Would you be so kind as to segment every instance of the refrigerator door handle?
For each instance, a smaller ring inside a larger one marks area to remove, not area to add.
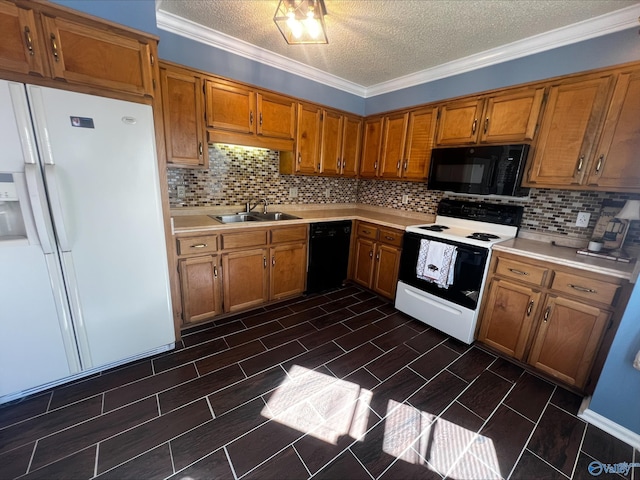
[[[45,164],[44,167],[45,180],[48,188],[49,198],[49,204],[53,218],[55,229],[60,247],[63,252],[70,252],[71,248],[68,236],[66,231],[58,186],[57,183],[55,164]]]
[[[46,254],[54,253],[55,240],[48,210],[46,195],[43,184],[41,179],[38,165],[27,163],[25,165],[25,174],[28,193],[34,222],[42,250]]]

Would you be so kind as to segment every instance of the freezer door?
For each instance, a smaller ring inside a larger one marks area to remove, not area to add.
[[[27,89],[57,237],[59,242],[63,267],[83,368],[96,368],[149,352],[175,342],[152,113],[151,106],[29,85]]]

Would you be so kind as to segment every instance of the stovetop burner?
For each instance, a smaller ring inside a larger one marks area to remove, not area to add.
[[[449,229],[449,227],[444,225],[439,225],[435,224],[433,225],[423,226],[418,228],[420,228],[426,230],[438,232],[441,232],[447,229]]]
[[[493,234],[481,232],[475,232],[465,238],[470,238],[483,241],[488,241],[501,238],[498,236]]]

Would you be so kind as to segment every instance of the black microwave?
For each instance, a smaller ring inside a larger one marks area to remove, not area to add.
[[[521,183],[529,150],[529,145],[518,144],[516,145],[488,146],[450,148],[436,148],[432,150],[432,154],[428,182],[428,189],[470,194],[512,196],[528,196],[529,188],[522,188]]]

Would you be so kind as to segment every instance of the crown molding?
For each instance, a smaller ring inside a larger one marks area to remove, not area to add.
[[[640,15],[640,4],[638,4],[590,19],[524,39],[492,49],[446,63],[438,66],[368,87],[365,94],[367,98],[467,72],[546,51],[638,26],[638,19]]]
[[[321,70],[264,49],[244,41],[211,29],[162,10],[156,10],[156,20],[158,28],[231,53],[317,82],[365,98],[366,88],[362,86],[327,73]]]
[[[321,70],[293,60],[185,19],[160,9],[156,10],[156,20],[158,28],[231,53],[364,98],[376,96],[516,59],[631,28],[637,27],[640,10],[640,3],[590,19],[469,56],[372,86],[366,87],[327,73]]]

